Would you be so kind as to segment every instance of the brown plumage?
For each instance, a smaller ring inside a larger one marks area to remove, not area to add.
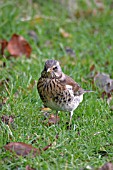
[[[54,60],[47,60],[45,64],[44,68],[38,81],[37,87],[40,97],[44,104],[44,106],[48,107],[54,110],[56,110],[56,113],[58,113],[58,111],[69,111],[70,113],[70,124],[72,118],[73,112],[83,100],[83,94],[87,92],[91,92],[92,91],[82,89],[79,85],[79,84],[75,82],[72,78],[64,74],[62,71],[58,61]]]

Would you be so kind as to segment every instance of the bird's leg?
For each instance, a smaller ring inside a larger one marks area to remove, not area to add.
[[[56,125],[58,122],[58,111],[56,111]]]
[[[70,119],[69,126],[70,126],[72,121],[73,111],[71,111],[70,114]]]

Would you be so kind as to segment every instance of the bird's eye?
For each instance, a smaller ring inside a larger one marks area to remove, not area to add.
[[[59,68],[56,66],[52,68],[54,69],[52,70],[57,70]]]

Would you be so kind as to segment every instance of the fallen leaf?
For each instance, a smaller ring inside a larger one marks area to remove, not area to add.
[[[41,108],[41,112],[43,113],[44,117],[44,119],[47,119],[49,117],[51,110],[50,108],[44,107],[45,108]]]
[[[35,31],[32,30],[28,32],[28,34],[36,43],[37,45],[39,42],[38,37]]]
[[[14,116],[10,115],[12,116],[3,115],[1,118],[2,122],[4,122],[6,124],[10,124],[14,122]]]
[[[3,98],[2,99],[2,104],[6,104],[9,98],[7,97]]]
[[[48,120],[48,124],[49,126],[53,124],[57,124],[60,120],[61,119],[57,116],[56,118],[56,115],[51,114]]]
[[[35,168],[31,168],[28,164],[26,167],[26,170],[37,170]]]
[[[8,44],[8,41],[4,40],[1,40],[0,43],[1,48],[0,49],[0,54],[3,55],[4,55],[4,51]]]
[[[43,151],[45,151],[53,145],[51,144],[47,145],[47,146],[43,148]]]
[[[108,74],[102,73],[98,73],[94,78],[94,82],[95,84],[99,89],[100,90],[102,91],[101,97],[102,99],[106,99],[107,103],[110,107],[112,110],[113,102],[113,94],[112,96],[113,88],[113,79],[110,79],[110,76]]]
[[[55,145],[56,147],[56,141],[59,137],[58,134],[56,134],[55,139],[55,141],[51,144],[50,144],[43,148],[43,151],[45,151],[52,146],[54,146]]]
[[[95,168],[88,165],[84,168],[80,170],[113,170],[113,164],[110,162],[106,163],[101,167],[99,168]]]
[[[7,48],[9,52],[12,56],[17,57],[24,55],[28,58],[29,58],[32,50],[30,45],[29,44],[22,36],[15,34],[13,34],[7,46]]]
[[[91,84],[94,84],[94,78],[98,73],[95,68],[95,66],[96,65],[92,64],[89,69],[90,72],[89,73],[87,76],[88,80],[89,78],[92,79],[93,79],[93,83]]]
[[[94,0],[95,3],[98,9],[98,10],[102,12],[104,9],[105,8],[103,2],[100,0]]]
[[[11,152],[15,152],[17,155],[22,156],[26,156],[30,154],[30,153],[34,156],[41,154],[40,153],[39,149],[36,148],[29,144],[28,144],[21,142],[12,142],[4,146],[5,149],[10,151]]]
[[[107,162],[109,163],[106,163],[100,168],[97,170],[113,170],[113,164],[111,162]]]
[[[46,111],[47,112],[51,111],[51,109],[46,107],[40,109],[42,110],[40,111],[45,112]]]
[[[77,134],[79,137],[80,135],[80,131],[78,129]]]
[[[104,90],[107,94],[110,90],[109,89],[110,84],[113,84],[112,80],[111,80],[109,75],[104,73],[100,73],[96,74],[96,76],[94,78],[94,82],[97,87],[101,90]]]
[[[94,71],[95,69],[95,65],[94,64],[90,66],[90,71]]]
[[[71,34],[67,32],[62,28],[60,28],[59,31],[62,36],[62,37],[66,38],[70,38],[71,36]]]
[[[5,149],[11,151],[9,152],[14,152],[15,153],[19,156],[26,156],[30,154],[32,154],[35,158],[36,155],[40,155],[41,154],[41,150],[44,151],[45,151],[51,147],[53,145],[51,144],[48,145],[42,149],[39,149],[32,146],[32,145],[21,142],[12,142],[4,146]]]
[[[58,133],[57,135],[56,133],[56,139],[60,138],[59,137]]]
[[[109,60],[108,62],[107,60],[104,64],[105,67],[108,67],[110,64]]]
[[[101,95],[102,100],[103,99],[107,98],[108,99],[112,97],[110,93],[106,93],[104,90]]]
[[[72,57],[76,57],[76,55],[74,51],[69,47],[66,47],[65,50],[68,55]]]

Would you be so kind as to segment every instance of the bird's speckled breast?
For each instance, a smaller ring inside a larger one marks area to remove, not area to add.
[[[40,97],[42,100],[45,106],[46,106],[54,110],[61,111],[71,111],[77,108],[79,104],[83,99],[83,95],[79,96],[74,96],[73,89],[72,91],[72,86],[64,86],[61,84],[60,83],[58,79],[54,79],[40,78],[37,86]]]

